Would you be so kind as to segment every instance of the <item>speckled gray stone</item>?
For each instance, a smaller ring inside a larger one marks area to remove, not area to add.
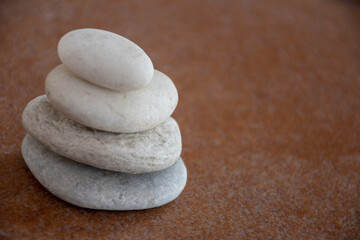
[[[186,184],[187,174],[186,168],[181,158],[171,167],[161,171],[151,173],[137,174],[129,174],[99,169],[76,162],[56,154],[47,149],[28,134],[24,138],[22,145],[22,153],[26,163],[31,171],[41,184],[51,192],[58,197],[77,206],[94,209],[115,210],[137,210],[157,207],[165,204],[177,198],[184,188]]]
[[[83,126],[69,119],[59,112],[54,109],[47,100],[46,96],[42,95],[30,101],[24,110],[22,117],[25,129],[36,139],[48,148],[58,154],[85,164],[104,169],[130,173],[142,173],[162,170],[174,164],[180,156],[181,150],[181,136],[178,124],[172,117],[168,118],[165,122],[153,129],[139,133],[127,134],[114,133],[94,130]]]

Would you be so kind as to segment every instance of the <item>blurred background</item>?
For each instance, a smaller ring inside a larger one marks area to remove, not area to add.
[[[360,1],[321,0],[279,1],[214,0],[144,1],[39,1],[1,0],[0,8],[0,238],[11,239],[32,238],[162,239],[360,239],[360,233],[360,27]],[[81,209],[61,201],[46,191],[35,179],[27,168],[21,155],[20,146],[25,133],[21,123],[21,114],[27,102],[44,92],[44,81],[48,72],[60,63],[57,53],[57,43],[61,36],[71,30],[86,27],[99,28],[120,34],[141,46],[152,60],[155,68],[165,73],[174,81],[179,93],[179,104],[173,116],[179,123],[183,140],[182,156],[188,168],[188,182],[184,191],[177,200],[160,208],[130,212],[110,212]]]

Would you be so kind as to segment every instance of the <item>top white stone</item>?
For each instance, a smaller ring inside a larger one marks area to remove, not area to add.
[[[81,29],[72,31],[64,35],[60,40],[58,46],[58,54],[63,64],[78,77],[100,86],[119,91],[130,91],[140,89],[147,85],[151,80],[153,76],[154,70],[151,60],[143,50],[137,45],[131,41],[117,34],[107,31],[88,28],[90,29]]]

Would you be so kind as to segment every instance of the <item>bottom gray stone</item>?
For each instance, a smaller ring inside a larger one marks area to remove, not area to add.
[[[137,210],[158,207],[170,202],[178,197],[186,185],[187,175],[187,170],[181,158],[172,166],[162,171],[139,174],[130,174],[98,169],[87,165],[81,164],[56,154],[47,149],[28,134],[24,138],[22,145],[22,154],[27,165],[33,174],[43,186],[56,196],[68,202],[81,207],[94,209],[113,210]]]

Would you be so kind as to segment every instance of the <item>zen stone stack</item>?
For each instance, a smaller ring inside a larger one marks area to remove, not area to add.
[[[28,103],[22,115],[23,124],[28,133],[22,142],[22,153],[27,166],[41,184],[57,197],[80,207],[109,210],[137,210],[161,206],[177,198],[184,188],[187,180],[186,168],[180,156],[182,146],[179,126],[171,116],[176,107],[178,100],[177,90],[171,79],[159,71],[154,70],[152,62],[145,52],[134,43],[114,33],[95,29],[80,29],[69,32],[60,39],[58,46],[58,52],[62,64],[54,68],[48,75],[45,82],[45,95],[37,97]]]

